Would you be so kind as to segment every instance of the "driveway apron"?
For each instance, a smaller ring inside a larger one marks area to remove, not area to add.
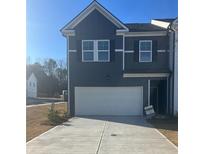
[[[166,154],[177,154],[177,147],[172,144],[162,135],[158,131],[145,121],[142,117],[130,116],[90,116],[86,116],[82,117],[75,117],[71,119],[67,122],[52,129],[28,142],[27,143],[27,154]]]

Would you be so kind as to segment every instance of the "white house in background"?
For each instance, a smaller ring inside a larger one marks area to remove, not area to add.
[[[34,73],[32,73],[29,77],[28,75],[27,84],[27,88],[26,86],[27,92],[27,97],[37,97],[37,79]]]
[[[170,40],[169,45],[170,57],[169,62],[170,60],[169,66],[170,64],[170,70],[172,73],[171,77],[170,78],[170,96],[174,96],[172,97],[170,97],[170,101],[173,106],[173,111],[174,115],[177,115],[178,113],[178,18],[173,18],[175,19],[155,19],[151,21],[152,24],[157,26],[162,27],[167,29],[169,33],[168,32]]]

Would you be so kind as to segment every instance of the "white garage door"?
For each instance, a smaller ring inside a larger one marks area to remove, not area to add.
[[[142,115],[143,113],[143,87],[75,87],[75,114],[78,115]]]

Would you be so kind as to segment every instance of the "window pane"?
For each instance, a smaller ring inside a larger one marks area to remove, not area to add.
[[[94,45],[93,41],[83,41],[83,50],[93,50],[94,49]]]
[[[108,41],[98,41],[98,50],[108,50],[109,46],[108,48]]]
[[[140,61],[146,62],[150,62],[151,61],[151,57],[152,53],[150,52],[140,52]]]
[[[83,60],[84,60],[87,61],[85,60],[89,61],[93,61],[94,56],[93,52],[84,52],[83,55]]]
[[[108,52],[98,52],[98,60],[101,61],[108,61]]]
[[[151,49],[151,42],[140,42],[140,50],[143,51],[150,51]]]

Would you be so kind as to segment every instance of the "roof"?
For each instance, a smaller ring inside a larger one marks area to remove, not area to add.
[[[26,72],[26,80],[28,80],[32,73],[33,72],[30,71]]]
[[[34,73],[35,72],[30,72],[32,71],[26,73],[26,80],[28,80],[33,73],[36,78],[36,75]]]
[[[121,21],[110,12],[104,7],[101,4],[94,0],[83,10],[74,18],[60,30],[64,36],[68,35],[69,36],[75,35],[75,30],[73,30],[75,26],[76,26],[94,10],[96,9],[97,10],[101,13],[109,20],[115,24],[119,29],[120,30],[124,30],[127,32],[129,29],[129,32],[145,32],[162,31],[166,31],[167,29],[153,24],[151,23],[124,23]],[[169,18],[165,19],[153,19],[155,20],[167,22],[172,22],[177,18]]]
[[[150,23],[126,23],[126,25],[125,23],[126,27],[128,27],[130,32],[144,32],[148,31],[146,32],[153,31],[163,31],[167,29],[157,26],[156,26]]]
[[[32,73],[34,74],[37,79],[37,80],[41,80],[42,78],[46,78],[46,74],[45,73],[42,69],[40,65],[41,64],[30,64],[32,65],[27,65],[26,68],[26,80],[28,80]]]
[[[72,29],[81,21],[94,10],[96,9],[97,10],[101,13],[109,20],[115,24],[118,28],[128,30],[128,28],[116,17],[104,7],[101,4],[94,0],[95,1],[93,1],[82,11],[74,18],[60,30],[60,31],[64,33],[65,31],[66,33],[66,30]]]
[[[163,19],[153,19],[156,20],[166,22],[172,22],[177,18],[167,18]]]

